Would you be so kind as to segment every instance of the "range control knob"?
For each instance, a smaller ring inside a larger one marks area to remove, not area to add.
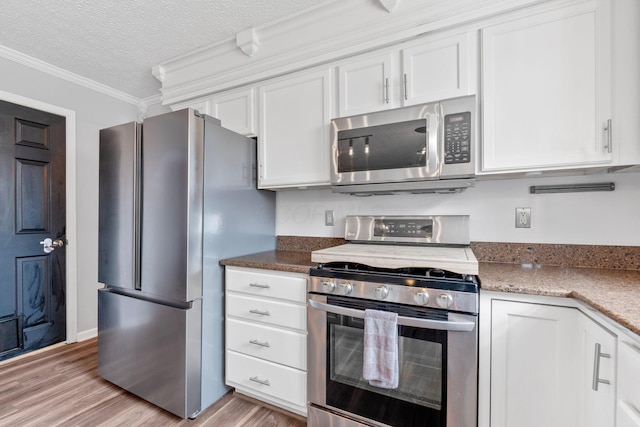
[[[429,302],[429,295],[426,290],[421,290],[414,294],[413,298],[415,303],[419,305],[427,305]]]
[[[447,293],[442,293],[437,296],[437,303],[441,308],[446,309],[450,308],[453,304],[453,299],[451,295]]]
[[[323,292],[330,293],[334,292],[334,291],[336,287],[335,282],[330,281],[326,281],[322,283]]]
[[[352,284],[350,283],[341,283],[338,287],[339,292],[344,295],[348,295],[352,293],[353,289]]]
[[[375,296],[376,298],[381,300],[386,298],[388,296],[389,290],[386,286],[379,286],[375,288],[374,293],[375,291]]]

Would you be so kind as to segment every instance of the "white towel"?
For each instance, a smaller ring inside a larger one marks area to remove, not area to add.
[[[397,313],[369,309],[365,310],[363,372],[363,378],[368,381],[370,385],[381,388],[394,389],[398,387],[398,356]]]

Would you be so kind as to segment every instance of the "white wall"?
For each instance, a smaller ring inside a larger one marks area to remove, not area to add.
[[[0,90],[51,105],[74,111],[76,115],[76,241],[70,241],[68,245],[74,245],[77,253],[77,326],[78,334],[81,338],[91,335],[97,327],[97,291],[98,185],[98,131],[102,128],[138,119],[138,106],[120,100],[6,59],[0,57]],[[68,300],[73,300],[72,296],[68,296]]]
[[[467,214],[471,216],[471,228],[470,233],[472,241],[618,245],[640,245],[640,173],[631,173],[602,174],[572,177],[552,177],[483,181],[478,182],[476,186],[460,194],[397,195],[362,197],[334,194],[329,190],[308,190],[282,191],[277,193],[277,235],[343,237],[345,216],[359,214],[393,215],[434,214]],[[529,185],[588,183],[594,182],[614,182],[617,188],[612,192],[597,192],[554,194],[529,194]],[[515,207],[530,207],[532,212],[532,225],[530,229],[515,229]],[[324,226],[324,210],[334,210],[335,226]]]

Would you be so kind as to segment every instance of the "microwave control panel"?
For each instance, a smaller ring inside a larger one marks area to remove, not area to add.
[[[444,164],[469,163],[471,158],[471,112],[462,112],[458,113],[445,115],[444,120]]]

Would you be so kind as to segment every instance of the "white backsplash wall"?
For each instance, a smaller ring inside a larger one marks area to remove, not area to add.
[[[566,177],[549,177],[479,181],[475,187],[458,194],[392,195],[386,196],[357,197],[332,193],[330,189],[281,191],[277,193],[276,230],[278,235],[293,236],[343,237],[344,219],[346,215],[391,215],[456,214],[470,215],[470,236],[472,241],[582,244],[640,246],[640,173],[630,173],[600,174]],[[612,192],[559,193],[555,194],[529,194],[529,186],[536,185],[593,183],[596,182],[615,182],[616,189]],[[531,207],[531,229],[515,228],[515,207]],[[325,210],[334,210],[335,226],[324,226]]]

